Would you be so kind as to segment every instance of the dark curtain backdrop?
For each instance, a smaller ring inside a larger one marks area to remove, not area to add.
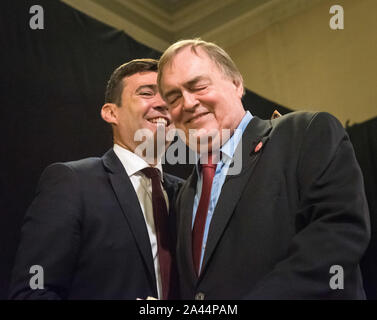
[[[160,53],[137,42],[125,34],[101,23],[56,0],[3,0],[1,4],[0,19],[1,68],[0,93],[1,104],[0,111],[1,156],[0,197],[0,299],[5,299],[14,258],[18,243],[21,223],[26,210],[32,201],[39,177],[45,167],[54,162],[69,161],[91,156],[100,156],[112,146],[111,132],[100,116],[106,82],[112,72],[118,65],[135,58],[145,57],[158,58]],[[292,111],[247,91],[244,101],[245,106],[254,114],[262,118],[269,118],[275,108],[282,114]],[[37,4],[43,6],[45,30],[30,30],[29,21],[32,16],[29,12],[30,7]],[[166,165],[165,170],[185,178],[191,170],[190,166],[173,166]],[[376,180],[374,177],[369,194],[375,199]],[[363,139],[362,134],[355,134],[355,141]],[[376,169],[375,160],[372,167],[366,166],[366,170]],[[363,154],[365,146],[361,144],[359,153]],[[368,170],[364,175],[369,176]]]

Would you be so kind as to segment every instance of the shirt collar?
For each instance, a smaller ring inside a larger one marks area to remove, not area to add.
[[[136,174],[145,168],[150,167],[150,166],[144,159],[140,157],[136,154],[124,148],[117,144],[114,144],[113,149],[115,153],[121,162],[124,167],[126,171],[128,176],[130,177]],[[160,172],[161,181],[163,181],[163,172],[162,168],[161,161],[159,161],[154,168],[157,168]]]
[[[241,121],[235,130],[233,135],[230,138],[221,148],[221,150],[223,160],[225,155],[225,159],[232,159],[235,151],[247,126],[252,118],[253,118],[252,114],[248,111],[247,110]]]

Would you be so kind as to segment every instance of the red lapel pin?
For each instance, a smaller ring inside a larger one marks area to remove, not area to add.
[[[263,143],[264,142],[260,141],[255,148],[254,151],[256,153],[262,148],[263,144]]]

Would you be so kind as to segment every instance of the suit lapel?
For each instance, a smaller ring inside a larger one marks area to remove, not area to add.
[[[124,215],[128,223],[135,240],[147,267],[149,274],[156,292],[154,293],[157,295],[156,281],[155,277],[154,266],[150,242],[148,233],[143,215],[136,193],[130,180],[122,164],[112,149],[103,156],[103,162],[108,171],[110,181]]]
[[[164,173],[163,186],[168,196],[169,200],[169,233],[171,244],[172,253],[173,259],[170,274],[170,297],[167,299],[177,299],[179,296],[179,279],[177,267],[176,247],[177,235],[177,218],[175,208],[175,202],[176,198],[181,182],[171,176]]]
[[[169,179],[166,175],[165,173],[162,185],[167,194],[169,202],[169,216],[171,217],[174,213],[174,205],[176,188],[174,184],[170,183],[168,179]]]
[[[179,188],[178,182],[171,181],[171,177],[170,179],[164,172],[164,177],[162,185],[167,194],[169,202],[169,229],[170,233],[169,235],[173,245],[177,244],[176,243],[177,232],[176,227],[176,218],[175,206],[176,194]]]
[[[227,175],[221,191],[213,216],[210,226],[203,262],[201,274],[204,274],[207,265],[214,251],[216,246],[228,223],[241,196],[246,184],[250,179],[252,173],[257,163],[261,153],[261,151],[256,152],[254,151],[259,142],[266,143],[268,139],[268,134],[271,130],[271,125],[270,121],[265,121],[255,117],[250,122],[242,137],[242,142],[240,142],[236,149],[235,156],[240,155],[240,147],[242,151],[242,167],[241,172],[237,175]]]
[[[192,253],[192,225],[193,207],[194,199],[196,191],[197,180],[197,176],[195,168],[192,173],[182,188],[181,199],[181,206],[178,210],[180,218],[178,228],[178,238],[180,238],[181,248],[182,252],[178,252],[179,255],[183,255],[184,262],[187,266],[190,277],[193,282],[196,282],[196,273],[194,267]]]

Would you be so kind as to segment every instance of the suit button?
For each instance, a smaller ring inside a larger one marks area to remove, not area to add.
[[[205,294],[201,292],[197,293],[195,296],[195,300],[204,300],[205,296]]]

